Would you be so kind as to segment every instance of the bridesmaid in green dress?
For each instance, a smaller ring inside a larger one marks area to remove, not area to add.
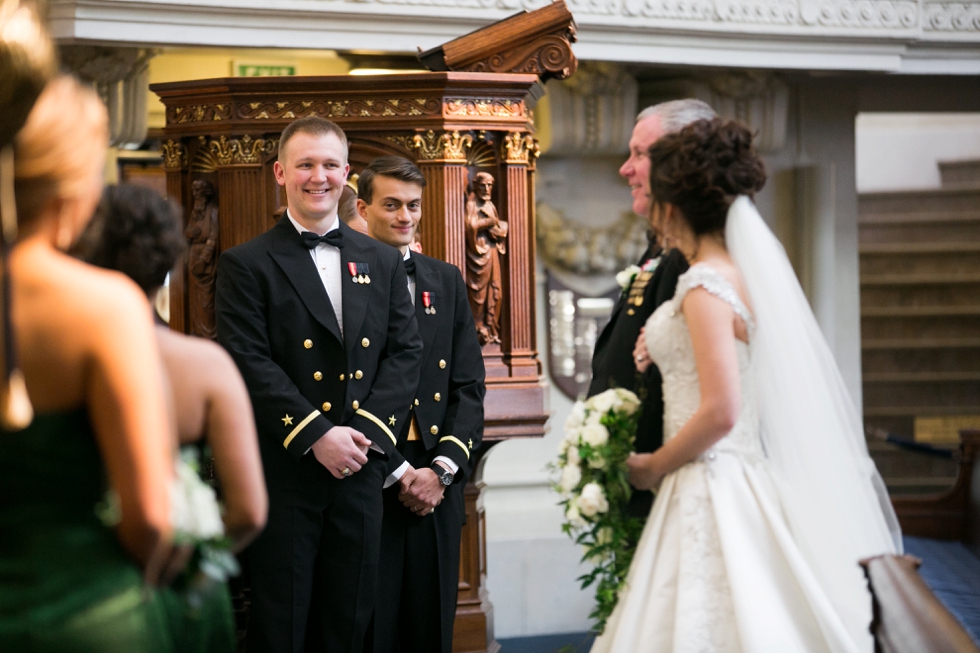
[[[233,552],[239,551],[257,535],[266,522],[267,498],[255,425],[248,393],[237,367],[224,349],[208,339],[181,335],[159,323],[156,334],[176,409],[175,419],[181,445],[191,445],[205,439],[212,453],[214,470],[223,496],[222,522]],[[76,246],[76,254],[91,264],[122,272],[135,281],[151,303],[185,248],[179,207],[153,190],[128,183],[107,187],[96,215]],[[234,649],[234,628],[231,602],[226,583],[212,583],[204,594],[196,591],[192,599],[178,587],[162,591],[177,649],[182,653],[232,653]]]
[[[163,627],[159,602],[152,588],[171,554],[168,491],[173,475],[174,432],[165,401],[162,367],[146,302],[138,287],[122,275],[97,269],[63,253],[86,225],[100,197],[107,133],[107,114],[96,93],[63,76],[47,85],[15,142],[15,185],[20,228],[18,241],[9,256],[12,324],[27,390],[37,415],[24,430],[0,432],[0,651],[31,652],[168,653],[173,647]],[[109,487],[118,495],[119,524],[112,531],[97,518],[97,506]]]

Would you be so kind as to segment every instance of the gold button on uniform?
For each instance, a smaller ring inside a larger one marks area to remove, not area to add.
[[[361,370],[357,370],[354,375],[354,378],[358,380],[360,380],[363,376],[363,374]]]
[[[341,382],[345,380],[345,374],[340,374],[339,377],[339,379]]]
[[[438,426],[434,425],[430,427],[430,433],[434,435],[438,435],[439,430]]]
[[[355,411],[359,409],[359,402],[356,400],[355,399],[352,403],[352,407]]]
[[[329,402],[325,402],[322,404],[322,408],[323,412],[328,412],[332,409],[332,404]]]
[[[416,398],[414,401],[414,405],[417,406],[419,406],[419,400]]]
[[[312,340],[308,339],[305,339],[303,343],[304,348],[308,349],[312,349],[313,344]]]
[[[365,337],[361,341],[361,346],[365,348],[369,347],[370,343],[369,339]]]
[[[435,393],[434,395],[434,399],[436,402],[440,402],[441,400],[441,394],[439,393]]]
[[[322,380],[323,376],[321,372],[320,371],[316,371],[313,375],[314,380],[318,381]]]
[[[444,359],[440,359],[439,363],[438,364],[440,368],[441,369],[445,369],[447,365],[446,361]]]

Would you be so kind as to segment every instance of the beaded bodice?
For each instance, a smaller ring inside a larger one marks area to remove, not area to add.
[[[646,338],[651,357],[660,370],[663,380],[664,408],[664,441],[669,440],[690,420],[700,405],[699,378],[690,333],[681,308],[687,293],[696,288],[702,288],[729,304],[746,325],[749,336],[749,345],[736,339],[736,346],[741,386],[741,411],[735,426],[728,434],[702,454],[701,459],[712,459],[717,452],[731,452],[754,458],[762,456],[754,382],[750,374],[751,344],[755,331],[754,319],[730,282],[716,270],[704,264],[696,264],[679,277],[674,297],[660,306],[650,317],[646,326]]]

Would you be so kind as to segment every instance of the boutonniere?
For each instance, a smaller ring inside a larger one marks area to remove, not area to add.
[[[615,275],[616,282],[619,284],[623,292],[626,293],[637,275],[641,272],[641,268],[636,265],[631,265],[626,268]]]

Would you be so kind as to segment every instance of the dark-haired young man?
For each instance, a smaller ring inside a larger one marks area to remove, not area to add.
[[[407,420],[417,385],[421,344],[400,252],[348,228],[338,217],[338,204],[348,172],[346,137],[337,125],[316,116],[296,120],[283,131],[274,172],[287,197],[287,213],[270,231],[223,253],[218,264],[216,303],[218,339],[236,361],[251,395],[269,495],[268,527],[248,550],[252,598],[246,645],[249,653],[360,652],[374,603],[382,510],[381,491],[389,457],[396,456],[396,435]]]
[[[369,235],[400,250],[408,271],[408,285],[423,342],[421,376],[410,419],[403,424],[398,439],[399,456],[390,458],[384,494],[384,512],[379,570],[383,591],[379,591],[374,614],[373,641],[365,653],[450,653],[457,594],[461,528],[464,517],[463,492],[472,450],[480,444],[483,429],[484,365],[464,282],[456,266],[411,251],[410,247],[421,216],[422,191],[426,181],[418,167],[403,157],[387,156],[376,159],[363,170],[358,181],[358,212],[367,222]]]

